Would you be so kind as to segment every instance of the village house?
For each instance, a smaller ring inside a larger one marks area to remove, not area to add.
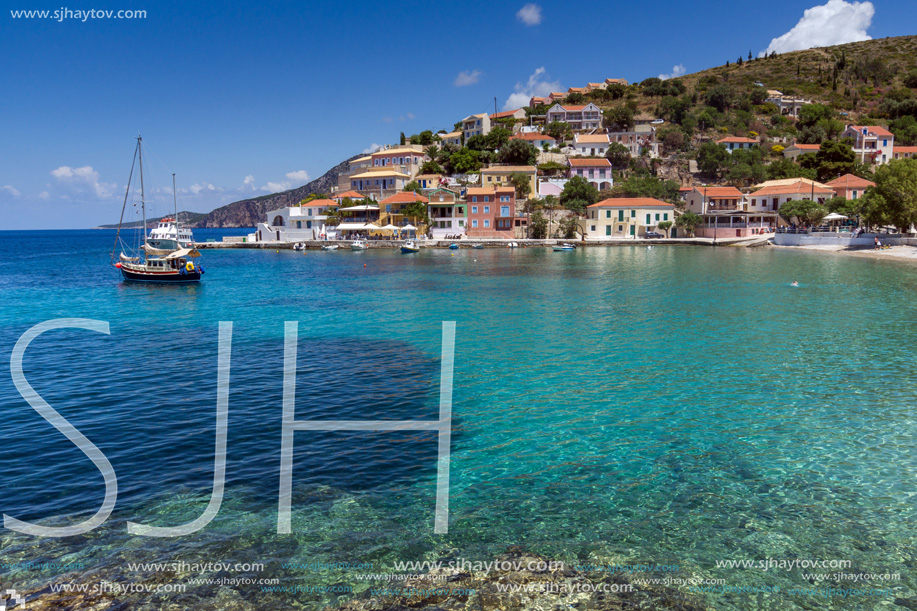
[[[627,79],[613,78],[606,78],[604,82],[606,86],[614,84],[619,84],[624,86],[628,86],[628,82]]]
[[[647,125],[641,125],[635,127],[632,131],[608,132],[609,141],[621,144],[627,148],[633,157],[644,156],[654,158],[659,156],[658,145],[655,127]]]
[[[760,144],[759,140],[751,138],[743,137],[729,136],[716,141],[716,143],[724,146],[728,152],[741,149],[750,149],[754,147],[758,147]]]
[[[836,196],[835,190],[829,186],[812,180],[799,178],[768,181],[761,184],[759,189],[747,195],[747,211],[764,211],[777,212],[783,204],[789,201],[808,199],[822,204],[828,199]]]
[[[423,190],[439,188],[441,186],[443,181],[443,176],[438,174],[421,174],[414,177],[413,181],[418,183]]]
[[[856,200],[864,193],[867,188],[876,186],[874,182],[862,178],[851,174],[847,174],[826,183],[826,185],[834,190],[837,197],[842,197],[849,200]]]
[[[854,141],[853,149],[861,163],[867,163],[884,164],[893,158],[894,142],[894,134],[881,126],[862,126],[848,125],[839,138],[850,138]]]
[[[443,239],[448,235],[456,235],[464,233],[467,221],[467,206],[465,201],[461,199],[457,191],[445,188],[438,188],[427,193],[428,202],[428,213],[432,222],[430,230],[435,239]]]
[[[709,211],[720,210],[741,210],[744,196],[736,187],[695,186],[686,196],[687,210],[700,215],[706,215]]]
[[[335,202],[340,205],[344,199],[349,199],[352,201],[359,201],[364,199],[364,195],[356,191],[350,190],[345,191],[333,193],[330,197]]]
[[[556,103],[561,101],[565,98],[567,94],[563,92],[551,92],[548,97],[550,103]]]
[[[812,104],[811,100],[801,98],[792,96],[785,96],[782,92],[775,90],[768,90],[765,102],[773,104],[778,108],[781,115],[788,116],[798,117],[800,111],[803,106],[808,104]]]
[[[382,195],[384,191],[400,191],[411,179],[411,175],[391,166],[381,166],[377,167],[370,167],[366,171],[350,176],[350,188],[354,190]]]
[[[645,236],[646,232],[655,230],[660,222],[674,221],[674,205],[652,198],[609,198],[587,207],[586,230],[584,237],[588,239],[636,238]]]
[[[249,241],[263,241],[294,242],[318,239],[325,233],[325,222],[327,218],[327,212],[338,208],[338,203],[330,199],[315,199],[303,204],[272,210],[266,213],[267,221],[257,225],[255,233],[248,236]]]
[[[380,203],[380,208],[379,225],[385,225],[390,223],[397,226],[403,226],[410,223],[415,224],[421,219],[405,217],[403,213],[403,208],[413,203],[419,202],[428,205],[429,199],[421,194],[408,191],[403,191],[383,199]]]
[[[584,87],[582,88],[574,87],[570,87],[569,89],[568,87],[567,95],[568,95],[576,93],[584,95],[588,93],[588,89]]]
[[[413,178],[418,172],[422,164],[429,159],[426,155],[421,145],[405,145],[399,147],[384,149],[371,154],[371,158],[370,169],[390,167],[395,167]]]
[[[577,134],[574,138],[574,146],[575,154],[585,156],[604,156],[610,143],[608,135],[604,134]]]
[[[519,109],[504,111],[492,114],[489,114],[491,121],[495,121],[499,119],[507,119],[511,118],[515,120],[526,119],[526,113],[524,109],[520,108]]]
[[[549,109],[546,116],[546,122],[549,123],[556,121],[566,123],[574,130],[584,130],[597,129],[601,127],[602,119],[602,112],[594,103],[589,103],[585,105],[571,105],[563,106],[557,103]]]
[[[596,90],[605,89],[607,84],[603,83],[595,83],[589,82],[585,88],[587,94]]]
[[[483,187],[469,188],[466,193],[466,200],[465,204],[468,210],[468,222],[466,226],[466,232],[469,237],[488,238],[515,238],[514,224],[516,220],[515,211],[515,191],[513,187],[497,187]]]
[[[462,143],[463,132],[461,131],[452,132],[443,134],[438,134],[443,144],[450,144],[461,147]]]
[[[550,148],[556,147],[556,141],[553,137],[537,132],[521,132],[510,137],[510,140],[522,140],[528,142],[539,149],[543,149],[546,144]]]
[[[489,188],[493,186],[512,186],[510,179],[512,174],[520,173],[526,175],[529,179],[531,196],[538,193],[537,186],[537,169],[533,166],[502,166],[498,165],[481,170],[482,187]]]
[[[917,156],[917,146],[897,146],[893,148],[893,159],[901,159],[912,158]]]
[[[568,164],[569,168],[568,173],[569,177],[579,176],[585,179],[594,187],[599,190],[608,190],[613,187],[612,168],[610,161],[604,158],[572,158],[568,159]]]
[[[548,105],[553,101],[548,97],[542,97],[534,96],[530,98],[529,105],[530,109],[540,105]]]
[[[490,116],[486,113],[480,113],[465,118],[462,122],[463,135],[465,141],[476,135],[486,136],[491,130],[491,121]]]
[[[799,157],[806,154],[816,154],[820,149],[820,144],[801,144],[795,143],[784,149],[783,154],[786,159],[790,159],[797,162]]]

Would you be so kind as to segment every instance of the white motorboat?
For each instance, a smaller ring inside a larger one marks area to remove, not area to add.
[[[327,244],[321,246],[321,249],[327,251],[332,251],[336,250],[340,248],[340,246],[336,244]]]
[[[356,240],[351,243],[351,251],[360,251],[368,249],[368,242],[364,240]]]

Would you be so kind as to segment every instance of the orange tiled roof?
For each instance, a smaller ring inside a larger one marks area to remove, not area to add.
[[[855,188],[863,188],[876,186],[875,183],[857,176],[847,173],[849,174],[844,175],[826,183],[827,185],[832,187]]]
[[[611,165],[610,161],[605,158],[588,159],[576,158],[572,158],[568,160],[571,167],[598,167],[596,166],[610,167]]]
[[[428,203],[428,199],[422,195],[411,192],[399,192],[381,201],[382,204],[411,203],[417,202]]]
[[[694,187],[694,190],[708,198],[727,199],[740,199],[745,196],[736,187]]]
[[[888,137],[892,137],[895,135],[883,127],[877,126],[849,126],[853,129],[862,133],[862,131],[864,128],[878,136]]]
[[[589,208],[610,207],[644,208],[651,207],[661,207],[673,209],[674,205],[662,201],[654,198],[609,198],[592,205],[588,206]]]
[[[332,195],[332,199],[342,199],[346,198],[363,200],[365,195],[353,190],[349,190],[342,193]]]
[[[542,133],[532,132],[534,133],[522,133],[516,134],[510,137],[510,140],[519,140],[534,141],[539,140],[554,141],[554,138]]]
[[[790,146],[803,150],[810,150],[819,151],[821,144],[795,144]],[[789,148],[791,147],[786,147]]]
[[[744,137],[729,136],[721,139],[716,142],[719,143],[745,143],[758,144],[760,140]]]
[[[896,146],[892,149],[894,153],[910,153],[914,154],[917,153],[917,146]]]
[[[816,186],[809,182],[798,181],[787,185],[768,186],[761,189],[750,194],[749,197],[755,197],[773,195],[804,194],[834,194],[834,190],[826,187]]]
[[[609,143],[609,137],[604,134],[593,134],[591,135],[583,135],[576,138],[576,143]]]
[[[331,199],[315,199],[302,204],[302,206],[311,207],[338,207],[339,205],[337,202]]]
[[[512,110],[491,114],[490,115],[490,119],[495,119],[513,116],[514,114],[518,112],[523,109],[518,109]]]

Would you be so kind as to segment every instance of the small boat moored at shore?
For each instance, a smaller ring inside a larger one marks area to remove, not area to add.
[[[293,250],[296,251],[304,251],[305,249],[305,244],[301,242],[300,242],[293,244]]]
[[[340,248],[339,245],[335,244],[328,244],[320,246],[322,247],[320,248],[325,251],[332,251],[336,250]]]
[[[459,245],[454,243],[451,243],[448,248],[452,250],[456,250],[459,249]]]
[[[416,253],[420,250],[415,240],[406,240],[401,247],[401,253],[404,254]]]
[[[362,251],[368,249],[368,243],[364,240],[357,240],[351,243],[351,251]]]
[[[574,244],[565,243],[563,244],[554,246],[553,249],[556,252],[573,251],[577,248]]]

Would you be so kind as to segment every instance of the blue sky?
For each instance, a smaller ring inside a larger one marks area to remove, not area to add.
[[[723,3],[650,0],[641,3],[597,2],[577,5],[546,1],[431,3],[425,1],[328,3],[276,2],[271,4],[121,0],[94,0],[87,5],[44,4],[29,0],[5,0],[0,19],[0,151],[0,229],[81,228],[118,220],[136,134],[142,133],[148,154],[149,186],[162,214],[171,200],[171,172],[177,173],[180,208],[205,212],[232,201],[301,185],[349,156],[425,129],[447,129],[468,114],[506,107],[512,94],[575,86],[613,76],[634,81],[672,72],[676,65],[691,73],[763,49],[821,45],[857,39],[916,34],[917,4],[910,0],[874,0],[869,4],[830,0]],[[13,19],[10,10],[60,10],[147,10],[146,19]],[[794,30],[806,10],[827,4],[806,14],[806,24]]]

